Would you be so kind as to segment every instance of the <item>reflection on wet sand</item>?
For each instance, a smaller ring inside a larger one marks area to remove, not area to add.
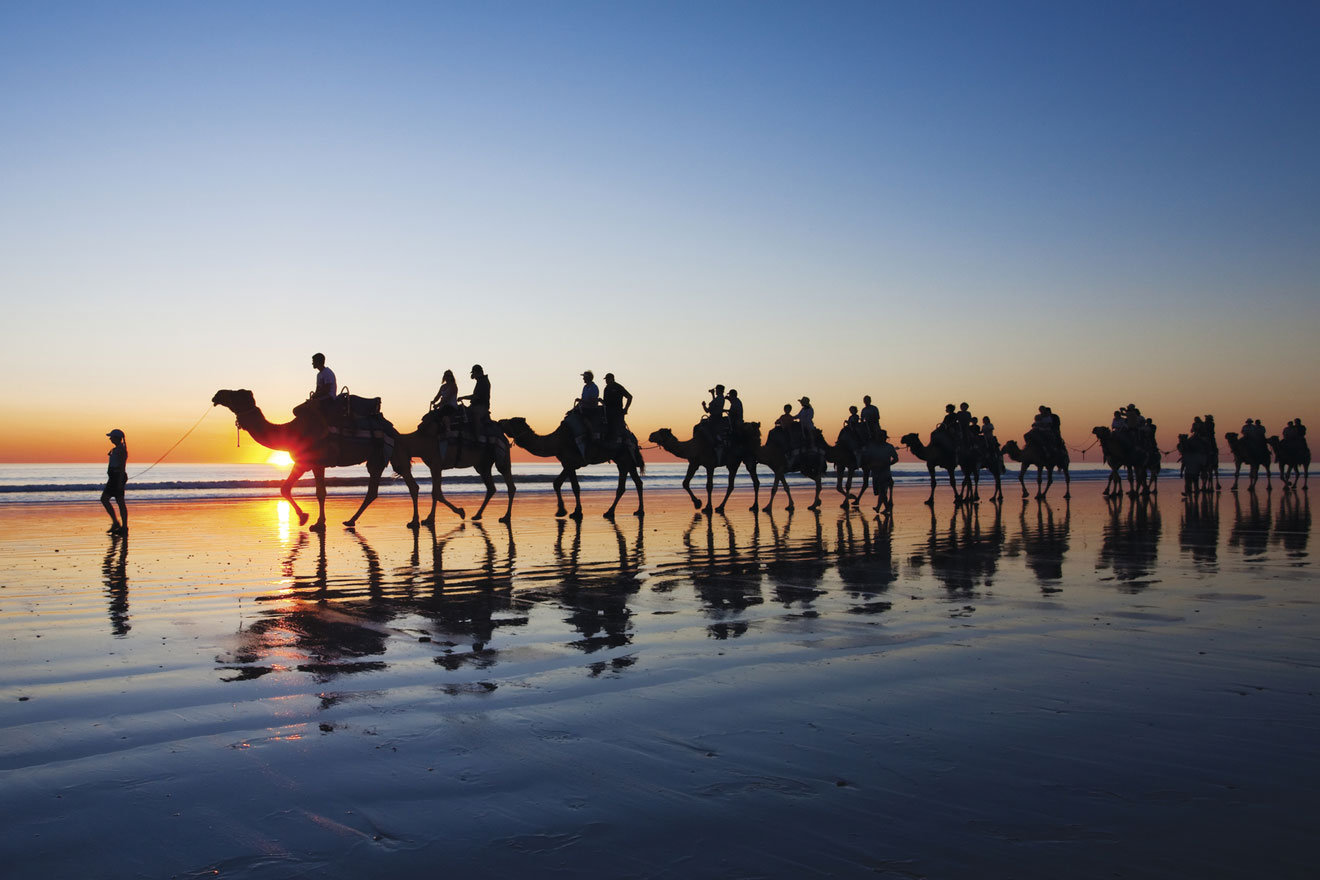
[[[1026,501],[1005,519],[1001,504],[927,508],[928,523],[898,528],[895,518],[869,516],[856,511],[737,515],[673,514],[666,520],[591,523],[566,518],[516,536],[508,524],[459,523],[437,533],[433,526],[413,533],[406,561],[394,568],[361,531],[337,543],[322,534],[300,533],[278,566],[282,577],[271,591],[257,598],[262,616],[242,630],[231,656],[220,661],[227,680],[253,679],[276,671],[303,671],[323,681],[337,675],[382,669],[392,640],[411,642],[444,670],[491,669],[509,649],[533,637],[500,638],[500,631],[532,626],[542,645],[547,624],[563,626],[563,637],[550,643],[590,655],[608,655],[586,666],[591,675],[621,672],[637,662],[639,620],[660,631],[666,615],[695,614],[708,639],[735,639],[774,621],[805,631],[813,620],[836,614],[875,614],[893,611],[895,584],[905,585],[897,597],[918,599],[923,581],[934,584],[968,616],[976,610],[969,602],[990,594],[1007,560],[1016,560],[1023,576],[1004,583],[1033,584],[1046,596],[1098,582],[1134,595],[1160,582],[1161,507],[1158,498],[1096,500],[1085,515],[1102,535],[1094,565],[1074,556],[1075,502]],[[1234,522],[1226,543],[1250,562],[1279,547],[1291,561],[1306,558],[1311,524],[1308,498],[1302,493],[1233,496]],[[1207,577],[1222,569],[1219,498],[1209,495],[1179,501],[1178,550],[1168,555]],[[129,629],[124,541],[112,543],[103,567],[113,629],[120,636]],[[647,559],[647,533],[658,533],[659,548]]]
[[[1063,563],[1068,550],[1071,518],[1071,504],[1065,500],[1062,515],[1057,518],[1054,508],[1045,500],[1039,499],[1032,501],[1024,499],[1019,514],[1019,538],[1009,545],[1005,555],[1014,555],[1020,550],[1028,567],[1040,585],[1042,593],[1049,594],[1060,592],[1064,574]]]
[[[947,525],[942,526],[934,507],[930,513],[930,530],[924,553],[914,554],[911,560],[913,567],[919,570],[923,564],[928,564],[932,572],[953,598],[963,599],[974,598],[977,585],[992,586],[1005,541],[1001,505],[989,505],[992,512],[989,524],[982,526],[979,505],[962,505],[955,507],[948,516]]]
[[[1217,493],[1202,493],[1184,497],[1182,516],[1179,532],[1179,543],[1183,554],[1191,558],[1198,570],[1213,572],[1218,570],[1219,516],[1219,497]]]
[[[1233,493],[1234,507],[1234,524],[1229,537],[1229,547],[1240,548],[1244,557],[1249,560],[1253,558],[1263,558],[1268,549],[1272,518],[1270,508],[1271,493],[1266,493],[1264,506],[1260,497],[1256,491],[1247,493],[1245,508],[1239,493]]]
[[[128,534],[112,534],[103,562],[102,570],[108,605],[108,611],[112,634],[119,639],[123,637],[132,629],[129,620],[129,600],[127,570],[128,542]]]
[[[1129,499],[1117,496],[1106,500],[1109,516],[1103,530],[1103,542],[1096,570],[1112,570],[1112,577],[1101,579],[1117,581],[1122,592],[1137,593],[1157,582],[1155,578],[1161,530],[1161,517],[1158,499],[1147,496]]]

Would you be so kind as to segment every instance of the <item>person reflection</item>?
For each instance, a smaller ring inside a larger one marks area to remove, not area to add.
[[[1288,559],[1297,560],[1307,557],[1311,518],[1309,510],[1309,497],[1306,493],[1288,492],[1282,495],[1278,517],[1275,526],[1275,541],[1283,546]]]
[[[1054,508],[1047,502],[1039,499],[1033,502],[1023,499],[1019,521],[1022,548],[1027,567],[1032,571],[1041,587],[1042,593],[1060,592],[1058,585],[1063,580],[1063,561],[1069,547],[1070,517],[1070,505],[1065,503],[1062,518],[1056,521]],[[1034,525],[1029,524],[1028,506],[1034,506]]]
[[[1195,567],[1210,572],[1217,571],[1217,554],[1219,535],[1219,495],[1209,492],[1205,492],[1185,498],[1179,532],[1180,552],[1191,558]]]
[[[775,591],[776,598],[787,610],[799,604],[805,614],[814,616],[811,607],[816,597],[826,592],[819,587],[828,570],[830,561],[824,540],[820,510],[811,510],[808,514],[807,532],[803,537],[792,536],[794,513],[789,513],[782,529],[773,515],[769,518],[773,539],[771,558],[765,568]]]
[[[1002,508],[998,505],[991,506],[993,519],[988,527],[982,527],[978,505],[959,505],[949,515],[948,525],[942,533],[935,509],[930,510],[931,520],[927,550],[924,560],[919,556],[914,558],[914,563],[928,562],[935,577],[943,584],[951,599],[962,601],[974,597],[977,585],[992,586],[1005,540],[1002,518]]]
[[[754,517],[750,548],[739,550],[733,525],[725,516],[707,517],[698,514],[693,517],[683,535],[683,543],[687,556],[685,567],[693,585],[703,614],[712,621],[707,627],[709,637],[719,640],[739,637],[749,630],[749,622],[744,615],[748,608],[762,604],[760,561],[760,517]],[[716,545],[717,524],[723,538],[723,547]],[[702,526],[702,541],[696,538],[694,533],[698,525]]]
[[[1104,527],[1097,570],[1111,570],[1112,577],[1101,579],[1117,581],[1122,592],[1138,594],[1152,583],[1151,578],[1156,569],[1161,528],[1161,519],[1158,501],[1148,496],[1132,499],[1127,505],[1120,496],[1105,500],[1110,517]]]
[[[128,552],[128,537],[126,532],[113,533],[103,561],[102,570],[108,602],[108,611],[112,634],[117,638],[123,637],[130,631],[128,582],[126,567]]]
[[[1229,547],[1241,548],[1243,556],[1248,559],[1263,556],[1267,551],[1271,527],[1271,516],[1269,506],[1271,496],[1266,495],[1263,508],[1259,494],[1254,493],[1247,495],[1247,507],[1244,512],[1242,501],[1238,495],[1233,495],[1235,512],[1234,524],[1229,536]]]
[[[876,613],[888,610],[892,604],[888,602],[874,601],[876,597],[887,592],[897,578],[897,567],[892,554],[892,517],[874,518],[846,515],[836,522],[838,554],[836,565],[839,577],[849,591],[850,597],[861,601],[848,610],[852,613]],[[861,529],[860,540],[856,532],[857,523]]]

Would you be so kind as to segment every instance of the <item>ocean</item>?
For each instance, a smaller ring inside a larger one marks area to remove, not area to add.
[[[129,500],[134,501],[258,497],[276,494],[288,471],[268,464],[163,463],[150,467],[129,462]],[[67,502],[84,502],[100,493],[106,478],[105,463],[79,464],[0,464],[0,504]],[[554,492],[552,483],[559,470],[558,464],[546,462],[514,462],[514,477],[518,492]],[[365,466],[333,469],[327,472],[327,491],[332,495],[359,495],[369,480]],[[648,463],[644,479],[645,489],[680,489],[687,465],[681,463]],[[588,467],[577,472],[582,490],[613,489],[617,482],[617,470],[609,464]],[[448,493],[482,491],[481,477],[471,468],[446,472],[443,482]],[[894,469],[896,485],[913,485],[928,482],[926,467],[918,462],[900,462]],[[1104,479],[1109,470],[1099,463],[1075,463],[1071,469],[1073,481]],[[379,489],[382,495],[407,495],[407,488],[403,480],[388,470]],[[424,494],[430,493],[430,476],[425,466],[415,461],[414,472]],[[704,490],[704,471],[693,477],[692,488],[699,496]],[[716,492],[721,494],[727,482],[727,471],[719,471],[715,478]],[[312,491],[314,483],[309,474],[299,482],[299,495]],[[1005,492],[1013,494],[1007,483],[1016,482],[1017,465],[1011,466],[1005,480]],[[741,472],[735,487],[735,495],[749,486],[746,472]],[[826,500],[834,482],[832,470],[821,492]],[[763,467],[759,474],[767,491],[773,476]],[[799,475],[789,477],[793,488],[810,483]],[[1028,487],[1034,483],[1034,470],[1028,473]],[[947,478],[941,473],[942,489],[947,492]],[[503,491],[502,483],[496,474],[497,493]],[[983,484],[990,478],[983,472]]]

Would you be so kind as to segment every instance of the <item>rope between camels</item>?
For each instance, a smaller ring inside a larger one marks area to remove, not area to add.
[[[212,410],[214,406],[208,406],[201,416],[188,431],[154,462],[144,470],[134,475],[131,479],[136,480],[148,472],[163,460],[195,430]]]

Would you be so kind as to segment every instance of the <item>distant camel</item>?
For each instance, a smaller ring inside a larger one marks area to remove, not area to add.
[[[486,493],[479,509],[471,519],[479,522],[496,489],[491,469],[497,470],[503,477],[508,498],[506,513],[498,519],[503,523],[510,523],[513,500],[516,492],[512,475],[509,442],[503,433],[494,433],[480,441],[465,435],[442,442],[440,420],[432,410],[419,423],[416,431],[399,435],[399,443],[410,458],[421,458],[432,474],[432,501],[430,513],[421,523],[427,525],[434,525],[437,502],[444,504],[462,519],[464,511],[451,503],[444,497],[442,485],[442,471],[448,469],[474,468],[482,478]],[[414,489],[414,517],[409,527],[418,527],[416,490]]]
[[[614,501],[603,516],[613,518],[618,503],[625,491],[628,478],[633,480],[638,496],[637,517],[644,514],[642,481],[639,473],[645,469],[636,440],[629,433],[625,442],[606,444],[591,438],[585,445],[585,455],[580,451],[576,439],[577,431],[564,420],[551,434],[541,435],[532,430],[524,418],[515,417],[498,421],[499,428],[521,447],[537,457],[557,458],[563,468],[553,483],[558,503],[557,516],[569,515],[576,520],[582,517],[580,491],[577,470],[587,465],[613,461],[618,469],[619,479]],[[569,480],[575,499],[575,510],[568,515],[562,495],[562,486],[565,479]]]
[[[751,479],[754,491],[754,500],[750,510],[756,510],[759,504],[759,477],[757,473],[757,452],[761,445],[760,422],[744,423],[740,436],[731,436],[719,458],[700,424],[694,427],[692,440],[680,441],[669,428],[661,428],[650,435],[649,442],[656,444],[670,454],[688,461],[688,468],[682,484],[697,508],[702,508],[702,504],[690,487],[693,476],[700,467],[706,470],[706,512],[722,513],[733,490],[739,467],[745,467]],[[714,472],[717,467],[728,468],[728,485],[719,507],[712,507]]]
[[[1037,492],[1035,497],[1042,499],[1046,497],[1054,479],[1054,470],[1060,470],[1065,480],[1064,499],[1070,498],[1070,478],[1069,469],[1070,461],[1066,448],[1053,454],[1032,438],[1026,440],[1026,447],[1021,449],[1015,440],[1009,440],[1002,447],[1003,454],[1008,456],[1010,460],[1021,464],[1019,479],[1023,498],[1028,498],[1030,494],[1025,485],[1025,474],[1030,467],[1036,467]],[[1047,478],[1044,487],[1041,486],[1042,474]]]
[[[325,530],[325,468],[366,464],[370,478],[366,495],[357,511],[344,525],[352,527],[376,497],[384,468],[388,463],[405,480],[413,497],[415,518],[418,487],[412,475],[409,457],[398,443],[398,433],[382,415],[378,417],[377,427],[363,437],[328,433],[324,421],[302,416],[283,424],[270,423],[256,405],[251,390],[218,390],[212,399],[213,405],[222,405],[235,413],[239,426],[265,447],[288,452],[293,460],[292,470],[279,491],[298,515],[300,524],[306,524],[309,517],[292,497],[292,487],[310,469],[315,478],[319,517],[310,530],[320,532]]]
[[[1202,491],[1210,492],[1213,488],[1213,471],[1214,449],[1213,444],[1201,435],[1180,434],[1177,446],[1181,459],[1184,483],[1184,497],[1191,497]]]
[[[987,446],[983,437],[973,436],[969,442],[960,448],[958,458],[959,466],[963,474],[962,485],[962,495],[965,500],[979,501],[979,492],[980,470],[985,469],[994,477],[995,489],[990,501],[1002,500],[1002,476],[1005,472],[1001,453],[997,457]]]
[[[766,443],[760,446],[757,453],[758,462],[770,468],[774,476],[769,500],[763,510],[769,512],[772,508],[775,495],[781,484],[788,500],[786,510],[793,511],[794,507],[786,475],[791,472],[799,473],[814,481],[814,499],[808,510],[819,510],[822,478],[833,450],[825,440],[820,430],[816,429],[816,448],[800,447],[789,452],[783,428],[776,427],[771,429]]]
[[[1254,490],[1257,482],[1259,469],[1263,466],[1267,479],[1267,488],[1272,488],[1271,477],[1271,459],[1270,448],[1267,443],[1254,443],[1235,432],[1226,432],[1225,437],[1234,458],[1235,476],[1229,491],[1237,491],[1242,467],[1245,464],[1249,466],[1249,490]]]
[[[1275,436],[1269,438],[1268,443],[1278,463],[1281,479],[1285,490],[1296,489],[1300,478],[1303,490],[1308,487],[1311,458],[1309,447],[1304,438],[1282,440]]]
[[[900,441],[916,457],[926,463],[930,479],[930,494],[924,503],[933,506],[936,483],[936,468],[947,470],[950,485],[955,495],[955,503],[962,503],[963,497],[958,485],[955,481],[954,470],[959,464],[955,454],[952,450],[936,442],[935,435],[943,429],[938,429],[932,433],[930,446],[923,443],[917,433],[904,434]]]
[[[1128,478],[1128,494],[1133,497],[1139,494],[1150,494],[1151,486],[1147,476],[1150,454],[1144,446],[1136,441],[1133,431],[1114,432],[1109,427],[1096,426],[1092,433],[1099,439],[1105,458],[1111,469],[1109,481],[1103,494],[1107,496],[1122,494],[1122,480],[1119,474],[1120,469],[1126,469]]]
[[[869,443],[855,426],[844,425],[837,436],[832,458],[836,473],[836,490],[845,497],[841,506],[846,509],[851,504],[856,507],[865,493],[870,480],[870,468],[866,467],[863,460],[867,453]],[[862,485],[855,497],[851,492],[855,470],[862,471]]]

